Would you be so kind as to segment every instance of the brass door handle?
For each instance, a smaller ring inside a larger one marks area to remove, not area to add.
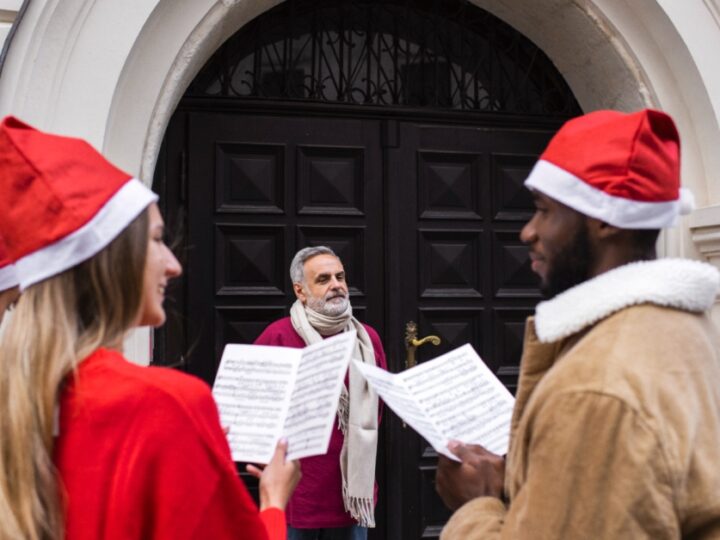
[[[417,334],[417,324],[413,321],[409,321],[406,325],[405,339],[406,351],[406,355],[405,368],[408,369],[416,365],[416,361],[415,352],[417,348],[427,343],[430,343],[436,346],[440,345],[441,339],[437,336],[431,335],[418,339]]]
[[[441,340],[438,336],[430,335],[420,339],[413,338],[415,339],[410,340],[410,346],[416,348],[429,342],[436,346],[440,345]]]
[[[406,324],[405,333],[405,339],[406,353],[405,368],[408,369],[416,365],[416,360],[415,353],[417,348],[427,343],[430,343],[436,346],[440,345],[441,339],[437,336],[431,335],[418,339],[417,334],[417,325],[414,321],[410,321]],[[407,428],[407,424],[403,421],[403,428]]]

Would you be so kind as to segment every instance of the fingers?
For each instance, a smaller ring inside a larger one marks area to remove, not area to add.
[[[288,442],[286,438],[281,438],[278,442],[273,456],[270,462],[284,463],[286,457],[288,446]]]
[[[246,466],[246,470],[249,474],[257,479],[260,479],[262,475],[263,470],[255,465],[249,464],[247,465]]]
[[[454,510],[459,506],[455,499],[455,483],[454,479],[459,469],[460,464],[444,456],[440,456],[439,465],[436,471],[435,486],[436,491],[447,508]]]
[[[283,438],[279,440],[272,458],[268,464],[268,466],[275,464],[282,466],[285,462],[288,444],[287,439]],[[246,471],[257,479],[260,479],[266,466],[259,467],[248,463],[246,466]],[[296,469],[299,468],[299,463],[295,460],[290,462]]]
[[[299,460],[293,460],[289,462],[292,466],[293,470],[293,475],[297,476],[298,482],[302,475],[301,470],[301,466]]]
[[[454,454],[464,463],[474,460],[478,457],[491,456],[496,456],[480,445],[471,444],[464,444],[458,441],[452,440],[449,441],[447,446],[450,451]]]
[[[446,457],[440,457],[436,474],[436,490],[447,507],[454,510],[472,498],[483,496],[502,497],[505,471],[503,458],[487,450],[479,445],[464,444],[457,441],[448,441],[447,448],[460,459],[462,463],[457,463]]]
[[[299,460],[287,460],[287,454],[288,444],[287,440],[283,439],[278,442],[272,458],[266,467],[262,471],[254,466],[248,465],[248,472],[259,479],[260,503],[261,509],[272,507],[284,509],[301,476]]]
[[[448,449],[462,461],[464,462],[468,456],[469,450],[467,446],[460,442],[455,440],[450,440],[447,445]]]

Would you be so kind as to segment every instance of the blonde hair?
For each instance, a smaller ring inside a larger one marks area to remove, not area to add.
[[[104,249],[90,259],[65,272],[29,287],[20,298],[7,328],[0,337],[0,540],[56,540],[64,537],[63,489],[52,461],[54,438],[53,431],[56,408],[64,382],[82,360],[100,347],[121,346],[124,335],[137,319],[140,310],[148,237],[148,215],[146,210]]]

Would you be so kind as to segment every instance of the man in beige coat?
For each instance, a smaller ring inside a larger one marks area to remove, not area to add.
[[[535,316],[528,319],[509,450],[505,459],[474,445],[453,444],[461,465],[441,457],[436,480],[439,494],[455,512],[443,531],[441,540],[543,539],[720,539],[720,342],[706,312],[717,297],[719,274],[711,265],[681,259],[654,259],[658,229],[675,224],[678,213],[689,209],[685,192],[679,186],[679,138],[671,118],[658,111],[645,110],[631,115],[602,110],[567,122],[553,139],[525,183],[535,196],[536,212],[520,234],[548,300],[539,304]]]

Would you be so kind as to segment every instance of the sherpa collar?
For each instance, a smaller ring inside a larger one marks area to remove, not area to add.
[[[684,259],[661,259],[632,263],[619,267],[580,284],[537,306],[535,318],[535,330],[540,342],[552,342],[569,336],[626,307],[639,304],[648,303],[695,312],[705,311],[712,306],[720,285],[720,275],[717,269],[710,264]]]

